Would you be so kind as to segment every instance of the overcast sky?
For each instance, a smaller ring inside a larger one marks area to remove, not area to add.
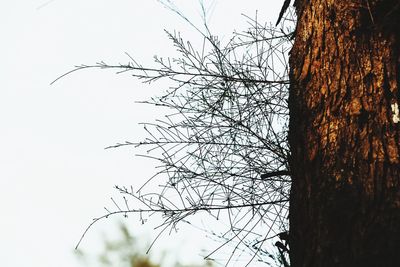
[[[135,104],[136,100],[143,100],[163,89],[161,83],[152,88],[142,84],[127,75],[116,75],[112,71],[86,70],[70,75],[50,86],[50,82],[76,65],[83,64],[92,64],[102,60],[112,63],[127,62],[126,51],[145,65],[151,64],[154,54],[168,56],[173,50],[163,30],[180,30],[190,41],[198,38],[188,24],[154,0],[121,0],[117,1],[95,0],[2,0],[0,10],[0,209],[0,265],[8,267],[68,267],[79,266],[72,253],[74,247],[84,229],[92,218],[103,214],[103,207],[110,204],[110,196],[116,195],[112,187],[117,184],[139,186],[154,173],[153,163],[133,156],[136,152],[131,149],[103,150],[106,146],[127,140],[138,141],[145,135],[138,123],[152,120],[162,115],[152,107]],[[211,30],[223,38],[228,38],[234,29],[244,30],[246,26],[242,13],[252,16],[259,10],[259,17],[267,21],[276,21],[282,1],[252,0],[205,0],[208,11]],[[186,255],[186,259],[197,261],[200,249],[205,247],[206,241],[197,241],[200,235],[191,235],[183,229],[178,235],[164,238],[157,249],[174,249]],[[89,232],[82,244],[82,249],[90,252],[99,248],[103,233],[112,236],[117,227],[114,220],[100,222]],[[182,0],[173,2],[196,23],[200,24],[200,11],[197,0]],[[132,226],[132,232],[151,239],[152,233],[144,228],[136,228],[137,217],[127,222]]]

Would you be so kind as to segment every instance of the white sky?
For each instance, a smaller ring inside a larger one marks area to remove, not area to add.
[[[112,187],[117,184],[139,186],[154,173],[152,162],[134,157],[135,151],[131,149],[103,150],[106,146],[127,140],[138,141],[143,137],[143,131],[137,122],[150,121],[161,115],[153,108],[133,103],[155,94],[162,84],[152,88],[142,84],[127,75],[116,75],[111,71],[89,70],[78,72],[61,80],[52,86],[48,84],[61,74],[80,64],[90,64],[103,60],[111,63],[128,62],[123,52],[127,52],[144,64],[150,64],[154,54],[168,56],[173,51],[162,29],[179,30],[188,33],[194,33],[183,20],[164,8],[154,0],[123,0],[117,1],[95,0],[1,0],[0,17],[0,209],[0,265],[8,267],[28,266],[33,267],[68,267],[79,266],[71,252],[82,232],[92,218],[103,214],[103,207],[110,204],[109,198],[116,194]],[[245,30],[245,21],[241,13],[253,16],[258,9],[260,20],[276,21],[282,1],[254,0],[205,0],[206,4],[214,3],[210,12],[210,25],[214,33],[227,38],[234,29]],[[163,238],[157,249],[181,249],[191,262],[207,244],[197,240],[198,236],[184,231],[175,236]],[[88,251],[98,249],[103,232],[111,236],[116,230],[116,224],[112,220],[99,222],[88,234],[82,244],[82,249]],[[196,23],[200,22],[197,0],[176,0],[176,4]],[[149,233],[144,228],[132,229],[132,233]],[[134,219],[128,222],[136,228]],[[189,40],[197,38],[187,34]]]

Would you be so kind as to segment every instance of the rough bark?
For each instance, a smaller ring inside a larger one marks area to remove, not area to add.
[[[291,81],[289,104],[290,112],[289,142],[292,152],[291,162],[292,186],[290,204],[290,258],[292,267],[337,266],[400,266],[400,124],[398,110],[400,106],[399,73],[400,66],[399,49],[399,0],[351,0],[347,1],[329,0],[296,0],[295,5],[298,18],[295,41],[290,57]]]

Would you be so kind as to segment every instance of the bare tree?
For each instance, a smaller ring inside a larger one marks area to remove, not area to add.
[[[65,75],[75,71],[89,68],[118,69],[119,74],[128,72],[145,83],[151,83],[161,79],[168,79],[174,83],[163,95],[151,99],[144,103],[167,108],[172,111],[163,120],[143,124],[149,137],[140,142],[124,142],[108,147],[115,148],[123,146],[144,147],[148,151],[143,156],[157,160],[159,164],[158,172],[142,188],[115,186],[122,195],[120,200],[112,199],[113,208],[106,208],[106,214],[94,219],[83,235],[96,222],[111,215],[137,213],[143,222],[146,215],[161,213],[165,221],[160,225],[161,232],[175,228],[178,223],[190,220],[190,216],[201,212],[229,223],[225,233],[217,234],[223,241],[222,245],[205,257],[210,259],[217,250],[226,245],[232,246],[230,258],[226,259],[226,265],[242,256],[244,250],[249,253],[248,265],[255,259],[269,264],[273,262],[287,266],[288,245],[283,236],[288,230],[288,204],[291,181],[288,161],[290,154],[287,138],[288,124],[288,52],[292,45],[294,18],[291,10],[278,27],[247,17],[249,29],[242,32],[235,32],[230,40],[224,43],[211,33],[205,20],[204,31],[192,24],[203,38],[203,42],[197,50],[194,44],[186,41],[177,33],[165,32],[181,56],[173,58],[155,58],[156,67],[141,66],[129,54],[130,63],[113,65],[103,62],[93,65],[82,65]],[[147,191],[147,184],[156,180],[161,186],[160,192]],[[167,2],[168,7],[190,23],[185,16]],[[277,249],[271,246],[276,241]]]

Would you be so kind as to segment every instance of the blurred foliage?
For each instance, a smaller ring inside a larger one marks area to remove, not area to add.
[[[109,267],[113,266],[128,267],[163,267],[162,263],[156,263],[151,254],[151,251],[146,254],[146,247],[149,247],[148,243],[139,242],[138,238],[131,234],[127,226],[121,223],[119,227],[121,238],[116,240],[105,239],[103,250],[100,254],[96,256],[96,262],[95,267],[100,266]],[[74,253],[85,266],[93,266],[88,259],[89,255],[79,248]],[[211,261],[205,261],[205,263],[201,265],[192,264],[188,265],[184,265],[178,262],[173,265],[176,267],[210,267],[214,266]],[[165,255],[171,251],[164,251],[161,255]]]

